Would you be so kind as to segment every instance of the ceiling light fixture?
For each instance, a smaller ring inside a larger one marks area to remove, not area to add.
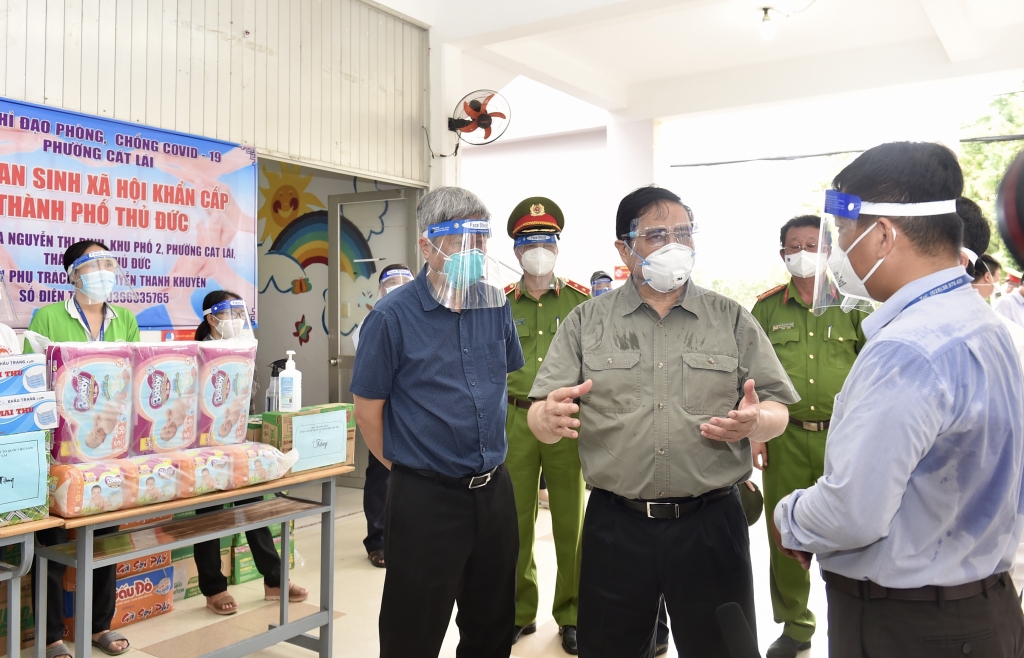
[[[773,9],[770,7],[762,7],[763,15],[761,22],[760,31],[762,40],[769,41],[773,39],[775,35],[774,25],[772,21],[769,12]]]

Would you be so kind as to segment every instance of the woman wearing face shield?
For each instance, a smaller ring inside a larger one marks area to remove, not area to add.
[[[200,589],[206,599],[206,607],[218,615],[232,615],[238,612],[238,604],[227,591],[228,580],[221,571],[220,540],[211,540],[194,545],[194,553]],[[224,302],[242,299],[238,294],[222,290],[208,293],[203,301],[204,319],[194,335],[196,341],[224,340],[242,337],[249,333],[249,326],[244,308],[237,310],[233,308],[223,309]],[[245,532],[257,569],[264,578],[265,600],[278,601],[281,595],[280,577],[281,571],[281,559],[275,548],[274,541],[269,529],[265,527]],[[289,584],[289,602],[300,602],[308,599],[308,590],[295,584]],[[196,510],[197,515],[209,513],[222,509],[221,505]],[[259,502],[261,497],[234,503],[239,506]]]
[[[25,340],[24,351],[31,354],[47,342],[139,342],[140,336],[136,318],[128,309],[108,303],[119,281],[119,269],[115,258],[103,243],[85,240],[72,245],[64,254],[63,263],[70,284],[75,290],[65,302],[56,302],[37,309],[27,331],[37,335]],[[123,635],[109,630],[115,610],[115,567],[97,568],[94,572],[93,622],[93,644],[109,655],[117,655],[128,651],[129,643]],[[47,658],[72,655],[62,641],[64,629],[61,609],[62,583],[65,567],[54,562],[49,562],[47,587]],[[41,544],[48,546],[67,542],[67,533],[63,528],[40,531],[35,535]],[[118,531],[117,527],[98,531],[97,535]]]

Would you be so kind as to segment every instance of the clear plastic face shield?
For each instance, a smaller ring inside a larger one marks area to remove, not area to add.
[[[639,218],[632,220],[629,233],[619,239],[624,243],[627,257],[625,262],[631,269],[633,280],[638,287],[647,287],[656,293],[665,294],[674,293],[685,286],[687,297],[703,294],[707,290],[695,285],[687,285],[691,278],[696,256],[694,236],[698,229],[691,208],[681,204],[664,202],[653,206]]]
[[[115,304],[131,304],[138,303],[139,298],[131,283],[130,278],[122,268],[116,257],[110,251],[97,250],[86,253],[76,260],[68,269],[68,285],[62,287],[83,295],[89,303],[97,304],[105,302]]]
[[[503,291],[504,285],[515,278],[515,273],[487,254],[487,244],[490,234],[489,220],[469,218],[453,220],[429,226],[423,236],[429,245],[424,251],[431,294],[438,303],[447,308],[458,311],[463,310],[502,307],[507,302]]]
[[[611,278],[602,276],[591,281],[591,289],[593,297],[597,297],[611,291],[613,287]]]
[[[557,238],[555,234],[549,233],[533,233],[517,236],[514,241],[514,249],[518,260],[525,274],[539,278],[549,278],[547,285],[553,288],[555,284],[554,269],[558,252]]]
[[[389,293],[406,284],[412,282],[415,278],[413,274],[410,270],[403,268],[386,271],[381,277],[378,289],[378,299],[382,298]]]
[[[229,299],[213,305],[208,309],[204,309],[204,317],[211,327],[211,337],[223,340],[236,340],[251,341],[255,340],[250,317],[246,302],[240,299]]]
[[[858,233],[861,215],[873,217],[925,217],[956,212],[956,199],[918,203],[895,203],[862,201],[858,196],[832,190],[826,190],[825,207],[818,244],[828,244],[832,249],[819,251],[819,257],[824,263],[819,262],[819,271],[815,278],[814,305],[813,309],[816,315],[822,315],[828,308],[838,307],[847,312],[856,309],[870,313],[874,307],[872,297],[865,286],[886,258],[879,259],[862,276],[854,270],[849,255],[873,231],[878,229],[874,222]],[[899,240],[898,233],[894,230],[893,240]]]

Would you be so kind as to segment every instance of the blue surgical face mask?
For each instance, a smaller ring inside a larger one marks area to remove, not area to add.
[[[452,288],[457,289],[463,289],[475,283],[484,277],[485,265],[485,253],[479,249],[472,249],[447,256],[443,270]]]
[[[117,280],[115,273],[107,270],[87,273],[81,275],[82,291],[85,295],[96,302],[105,302],[114,288]]]

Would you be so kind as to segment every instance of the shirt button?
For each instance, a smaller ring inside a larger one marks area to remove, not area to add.
[[[966,655],[970,654],[971,653],[973,648],[971,644],[969,643],[965,643],[962,648],[962,653]]]
[[[665,449],[663,448],[659,448],[658,450],[658,454],[663,455],[665,454]]]
[[[538,333],[538,335],[543,335],[543,331],[541,330],[539,330]]]
[[[468,354],[469,352],[469,350],[468,349],[464,349],[464,354]]]
[[[660,497],[665,497],[666,495],[667,494],[663,491],[662,491],[657,495]]]
[[[812,354],[810,354],[809,357],[810,359],[814,359],[814,355]]]
[[[607,363],[612,364],[613,362],[613,358],[608,358]]]
[[[810,384],[814,384],[814,379],[810,379],[809,382]]]
[[[543,303],[538,303],[538,307],[543,307]]]
[[[814,333],[813,332],[809,332],[809,336],[813,337],[814,335]]]
[[[538,357],[538,362],[542,362],[543,360],[543,358],[542,357]]]
[[[662,363],[658,363],[657,366],[659,369],[663,368],[664,364]]]
[[[476,382],[475,381],[471,381],[471,386],[475,386]]]
[[[714,364],[715,363],[715,359],[712,357],[713,358],[709,358],[708,361],[710,364]]]
[[[664,409],[664,405],[663,403],[659,403],[658,405],[658,409]]]
[[[839,337],[839,342],[843,342],[844,340],[844,338],[843,337]]]
[[[663,325],[661,322],[658,322],[656,326],[660,328],[664,326]]]
[[[811,411],[814,411],[815,409],[816,408],[812,405],[810,408]]]
[[[483,418],[483,414],[481,412],[479,415],[478,413],[478,418]]]

